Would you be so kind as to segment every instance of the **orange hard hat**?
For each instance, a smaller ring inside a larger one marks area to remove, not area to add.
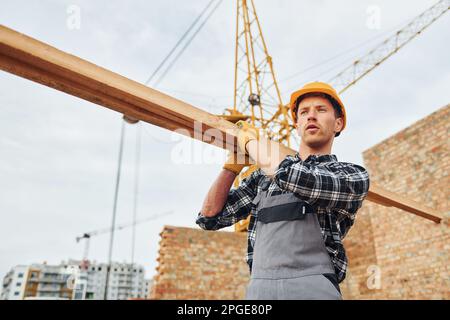
[[[295,123],[297,122],[297,118],[296,109],[298,99],[303,96],[309,93],[323,93],[333,98],[337,103],[340,107],[343,119],[343,126],[341,132],[343,131],[346,125],[346,112],[343,104],[338,94],[334,88],[328,84],[323,82],[312,82],[305,85],[299,90],[292,93],[290,101],[290,108],[292,117]]]

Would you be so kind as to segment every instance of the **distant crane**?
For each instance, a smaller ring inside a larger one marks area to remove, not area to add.
[[[111,232],[113,230],[110,228],[104,228],[85,233],[83,235],[76,237],[76,242],[79,243],[83,239],[85,239],[85,244],[82,263],[84,267],[87,267],[88,263],[87,261],[90,244],[91,237]],[[173,211],[169,211],[157,214],[149,216],[149,217],[138,220],[136,222],[119,225],[114,230],[121,230],[152,220],[159,218],[159,217],[168,215],[173,213]]]

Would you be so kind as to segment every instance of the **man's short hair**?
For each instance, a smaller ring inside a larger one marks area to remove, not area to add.
[[[333,107],[335,115],[335,118],[342,118],[343,116],[342,110],[338,102],[331,96],[327,94],[319,92],[312,92],[303,95],[297,99],[294,110],[295,114],[297,114],[298,108],[299,105],[302,100],[308,97],[321,97],[326,99],[330,102]],[[335,137],[338,137],[340,134],[340,132],[336,132],[338,133],[335,133]]]

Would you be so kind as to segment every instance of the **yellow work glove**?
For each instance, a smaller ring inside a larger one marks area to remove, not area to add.
[[[233,172],[237,175],[241,172],[244,167],[251,165],[249,157],[246,154],[245,157],[241,154],[237,155],[239,154],[233,152],[229,152],[229,155],[223,167],[223,169],[225,169]]]
[[[259,140],[259,130],[247,122],[241,120],[236,123],[236,124],[240,130],[239,130],[237,138],[238,144],[240,149],[242,153],[248,154],[248,151],[246,147],[248,142],[252,140]]]

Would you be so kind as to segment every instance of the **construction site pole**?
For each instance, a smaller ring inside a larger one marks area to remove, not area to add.
[[[113,211],[112,218],[111,231],[109,247],[108,260],[106,271],[106,280],[104,294],[104,300],[107,300],[108,288],[109,285],[110,271],[112,259],[112,254],[114,237],[116,220],[117,206],[118,194],[120,182],[120,177],[122,160],[123,148],[124,135],[125,127],[125,122],[126,121],[122,120],[119,151],[118,161],[118,165],[116,179],[114,198]]]

